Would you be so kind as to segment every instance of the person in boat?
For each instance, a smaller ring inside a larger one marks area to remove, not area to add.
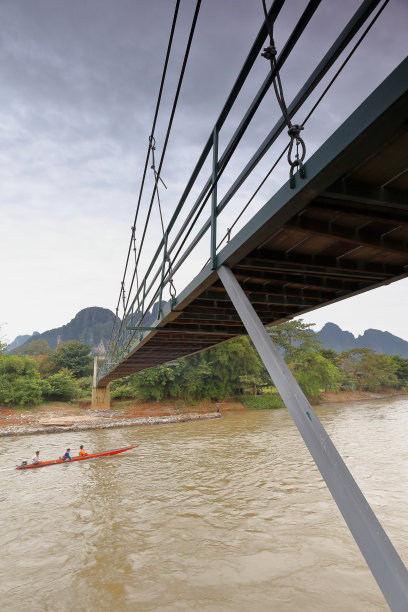
[[[72,459],[69,453],[70,453],[70,448],[67,448],[67,449],[62,458],[63,461],[71,460]]]
[[[32,464],[35,465],[39,465],[37,464],[41,463],[39,456],[40,451],[36,451],[36,452],[31,461]]]
[[[79,457],[83,457],[88,455],[89,454],[85,452],[84,447],[85,446],[81,445],[80,444]]]

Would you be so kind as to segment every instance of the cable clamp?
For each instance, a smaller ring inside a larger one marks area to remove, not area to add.
[[[154,137],[155,136],[151,135],[149,137],[149,147],[153,150],[155,150],[155,146],[156,142]]]
[[[161,178],[156,170],[154,164],[153,166],[152,164],[151,169],[153,169],[156,184],[157,184],[159,180],[163,185],[165,188],[166,190],[167,188],[167,187],[165,183],[162,178]]]
[[[175,299],[176,295],[176,290],[174,284],[173,278],[169,278],[169,291],[172,301]]]
[[[277,50],[275,46],[273,45],[269,45],[268,47],[264,48],[263,52],[260,55],[269,61],[273,59],[276,55],[277,54]]]

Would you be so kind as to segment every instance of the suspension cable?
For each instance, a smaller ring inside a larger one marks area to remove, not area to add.
[[[384,3],[379,9],[351,50],[342,63],[311,109],[304,120],[301,125],[304,126],[324,97],[346,65],[377,20],[389,2],[389,0],[384,0]]]
[[[157,171],[157,179],[154,186],[141,240],[139,246],[139,250],[134,271],[132,277],[128,294],[124,315],[118,331],[118,339],[122,329],[124,321],[126,317],[126,313],[130,298],[143,246],[150,217],[153,204],[157,189],[157,184],[161,171],[173,122],[176,109],[182,84],[187,63],[194,34],[201,3],[201,0],[197,0],[196,7],[191,26],[181,70],[167,130],[159,164]],[[148,160],[145,165],[147,169]],[[116,348],[118,341],[117,341],[114,348]],[[150,153],[150,145],[149,147],[149,155]]]
[[[161,170],[162,168],[170,134],[182,84],[187,63],[196,25],[197,20],[201,4],[201,0],[197,0],[196,7],[191,27],[187,45],[184,57],[179,79],[170,117],[158,169],[156,174],[160,177]],[[140,258],[145,238],[157,186],[157,181],[154,186],[142,237],[140,243],[137,264],[139,263]],[[128,296],[127,307],[133,284],[135,274],[133,275]]]
[[[154,134],[164,86],[170,54],[172,46],[175,28],[178,16],[180,0],[176,0],[176,3],[173,18],[162,74],[159,90],[150,136],[154,138]],[[135,216],[132,228],[132,234],[126,260],[124,272],[121,284],[121,288],[116,309],[116,315],[118,315],[119,307],[128,266],[130,254],[132,247],[135,249],[135,242],[134,238],[136,229],[136,224],[139,212],[141,201],[147,170],[150,153],[150,139],[144,167]],[[110,342],[112,338],[114,326],[113,325],[109,341]]]
[[[269,79],[268,76],[258,93],[256,104],[252,104],[246,115],[245,120],[240,125],[229,146],[223,155],[222,165],[220,165],[216,181],[217,182],[226,167],[228,162],[236,148],[250,120],[269,86],[268,83]],[[284,62],[293,46],[306,26],[321,0],[309,0],[308,4],[301,16],[297,24],[289,38],[280,56],[276,61],[278,67]],[[214,184],[208,186],[204,189],[204,193],[210,186],[210,191],[207,195],[206,202],[214,187]],[[192,225],[194,225],[204,206],[201,206],[199,213],[195,218]],[[185,238],[174,259],[177,257],[187,238]],[[275,0],[270,11],[271,18],[273,15],[273,11],[276,0]],[[275,75],[274,72],[269,84],[272,84],[272,79]],[[170,251],[176,246],[173,244]],[[205,196],[201,194],[200,199]],[[191,226],[188,235],[191,233]],[[267,29],[265,24],[265,30]]]

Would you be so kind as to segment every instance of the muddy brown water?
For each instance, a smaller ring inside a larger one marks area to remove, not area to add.
[[[1,439],[0,446],[0,607],[2,611],[181,611],[316,611],[373,612],[388,609],[378,588],[286,410],[231,413],[221,419],[168,425]],[[408,564],[408,398],[404,397],[349,404],[320,406],[316,411],[405,563]],[[139,448],[123,455],[93,461],[20,472],[2,469],[40,450],[43,458],[59,457],[68,445],[75,450],[83,442],[89,452],[121,447],[139,441]]]

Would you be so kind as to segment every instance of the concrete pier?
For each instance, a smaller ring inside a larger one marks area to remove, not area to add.
[[[92,408],[110,408],[110,391],[109,386],[103,387],[97,387],[93,386],[92,391]]]
[[[110,392],[109,385],[102,387],[96,387],[97,381],[98,359],[101,357],[95,356],[94,359],[93,384],[92,391],[92,408],[110,408]]]

